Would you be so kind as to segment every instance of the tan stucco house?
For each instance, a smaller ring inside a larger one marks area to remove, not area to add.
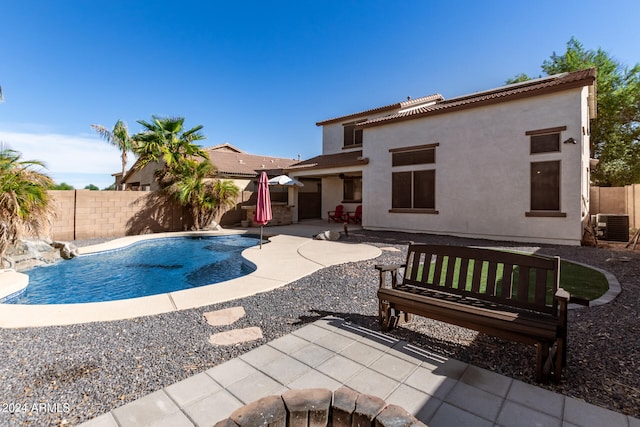
[[[261,171],[266,171],[270,178],[282,174],[284,169],[299,161],[292,159],[250,154],[228,143],[222,144],[205,148],[211,162],[217,169],[217,177],[221,179],[232,180],[240,190],[236,208],[229,211],[224,215],[221,221],[221,225],[230,225],[245,219],[247,212],[242,210],[243,205],[255,203],[255,194],[257,187],[257,180]],[[154,175],[161,165],[154,162],[141,169],[135,165],[126,173],[124,180],[127,190],[138,191],[156,191],[159,187]],[[273,202],[288,205],[288,193],[277,188],[273,190]]]
[[[304,182],[315,181],[320,205],[318,215],[324,217],[340,203],[349,211],[359,204],[363,206],[362,226],[367,229],[430,233],[502,240],[580,245],[589,210],[590,154],[590,119],[595,117],[595,68],[545,77],[446,100],[440,95],[432,95],[319,122],[323,133],[323,155],[296,164],[286,169],[288,174]],[[301,211],[305,210],[303,197],[294,203]]]

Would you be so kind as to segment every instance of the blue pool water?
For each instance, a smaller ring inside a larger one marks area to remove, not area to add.
[[[18,304],[49,304],[80,303],[117,300],[166,293],[226,281],[249,273],[253,270],[243,263],[240,254],[245,248],[257,245],[260,240],[254,236],[232,235],[209,237],[182,237],[155,239],[140,242],[122,249],[82,256],[48,266],[38,267],[25,271],[29,278],[29,284],[24,293],[6,303]]]

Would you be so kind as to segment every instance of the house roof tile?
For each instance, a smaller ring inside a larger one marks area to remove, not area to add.
[[[211,162],[218,170],[220,174],[236,176],[256,176],[261,170],[280,170],[288,167],[298,161],[291,159],[249,154],[242,152],[229,151],[216,149],[216,147],[211,147],[205,150],[208,152]]]
[[[399,110],[413,107],[425,103],[431,103],[443,100],[443,96],[439,94],[434,94],[418,98],[412,99],[409,98],[405,101],[400,102],[360,112],[334,118],[322,121],[316,123],[317,126],[321,126],[335,122],[353,119],[366,115],[381,113],[386,111]]]
[[[323,155],[317,156],[297,163],[286,168],[287,171],[300,170],[302,169],[307,170],[311,170],[326,169],[358,165],[363,165],[368,163],[368,159],[362,157],[362,150],[357,151],[353,151],[335,154]]]
[[[504,86],[485,91],[441,101],[429,106],[421,107],[358,123],[358,127],[370,127],[398,121],[414,119],[430,115],[453,111],[459,109],[469,108],[526,97],[559,91],[594,84],[597,72],[594,68],[568,73],[563,73],[519,83]]]

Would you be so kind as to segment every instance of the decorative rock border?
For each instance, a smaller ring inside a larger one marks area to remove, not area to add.
[[[594,300],[590,301],[587,307],[593,307],[606,304],[614,300],[621,292],[621,286],[615,275],[608,271],[591,265],[571,260],[567,260],[570,262],[599,272],[603,274],[609,285],[609,289],[600,297]],[[585,308],[585,306],[576,304],[569,304],[568,309],[574,309]]]
[[[271,395],[248,404],[236,410],[227,418],[216,423],[214,427],[256,427],[260,426],[279,427],[323,427],[327,426],[344,427],[358,426],[383,427],[427,427],[404,409],[396,405],[386,403],[378,397],[362,394],[345,387],[341,387],[334,392],[323,388],[313,389],[289,390],[279,396]]]

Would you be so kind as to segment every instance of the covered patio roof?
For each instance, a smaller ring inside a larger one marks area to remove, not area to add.
[[[317,156],[285,168],[285,171],[290,172],[322,171],[357,166],[363,166],[369,163],[369,159],[362,157],[363,152],[360,150],[335,154],[323,155]]]

